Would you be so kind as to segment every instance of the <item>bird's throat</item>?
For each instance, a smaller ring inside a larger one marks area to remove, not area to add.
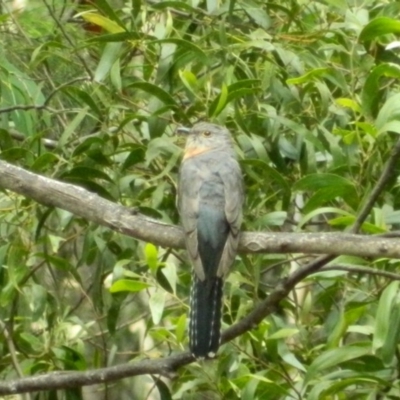
[[[210,151],[212,149],[209,147],[202,147],[196,146],[198,147],[187,147],[185,150],[184,154],[183,161],[189,158],[191,158],[206,152]]]

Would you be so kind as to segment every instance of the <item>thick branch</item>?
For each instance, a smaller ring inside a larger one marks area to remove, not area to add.
[[[9,381],[0,381],[0,395],[22,393],[56,389],[61,389],[105,383],[128,377],[146,374],[150,374],[161,375],[170,377],[174,375],[176,369],[193,361],[192,356],[187,352],[162,359],[152,360],[143,360],[130,364],[126,364],[82,372],[69,371],[67,372],[56,372]]]
[[[179,227],[166,224],[139,214],[133,210],[100,197],[82,188],[32,173],[0,160],[0,187],[23,195],[45,205],[61,208],[83,218],[144,241],[150,242],[164,247],[183,248],[184,243],[183,233]],[[398,238],[389,238],[340,233],[274,233],[260,232],[256,233],[244,232],[241,237],[239,252],[246,253],[294,253],[339,255],[343,254],[374,258],[379,257],[400,258],[400,243]]]

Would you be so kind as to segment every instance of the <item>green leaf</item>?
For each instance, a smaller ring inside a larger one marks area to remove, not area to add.
[[[379,112],[375,122],[378,133],[383,133],[392,130],[400,134],[399,128],[400,114],[400,108],[398,107],[400,99],[400,92],[388,98]]]
[[[150,243],[146,243],[144,250],[146,262],[153,274],[157,271],[159,265],[158,258],[158,250],[156,246]]]
[[[161,272],[168,282],[170,287],[171,288],[173,293],[176,293],[176,286],[178,279],[175,263],[167,262],[163,265]]]
[[[258,375],[253,374],[250,374],[246,376],[254,379],[258,381],[260,381],[266,383],[272,383],[274,382],[265,377],[260,374]]]
[[[93,43],[102,43],[121,42],[125,42],[141,40],[144,36],[137,32],[118,32],[120,33],[104,34],[100,35],[89,38],[86,41],[87,44],[90,45]]]
[[[358,198],[355,189],[351,194],[349,188],[345,186],[339,187],[329,187],[318,190],[312,195],[304,206],[303,211],[304,213],[308,213],[330,202],[335,200],[336,198],[341,197],[348,200],[349,205],[351,205],[353,209],[356,209],[358,204]],[[356,197],[351,196],[352,193],[356,195]]]
[[[96,137],[89,137],[85,139],[74,149],[73,156],[76,156],[89,151],[92,149],[102,148],[104,145],[104,141],[102,138]]]
[[[151,8],[155,9],[156,10],[163,10],[169,8],[171,8],[195,13],[195,14],[204,12],[202,9],[193,7],[190,5],[181,1],[173,1],[163,0],[162,2],[154,3],[151,4]]]
[[[400,21],[391,18],[385,17],[378,17],[369,22],[362,30],[359,36],[359,41],[364,42],[374,40],[380,36],[392,33],[395,34],[400,34]]]
[[[284,328],[279,330],[273,334],[268,336],[267,339],[268,340],[273,340],[285,338],[288,338],[298,334],[299,332],[299,330],[294,328]]]
[[[340,99],[336,99],[336,103],[341,106],[346,108],[350,108],[353,111],[357,113],[358,113],[362,110],[361,109],[358,103],[351,99],[347,98],[338,98]]]
[[[271,226],[282,226],[287,218],[287,212],[280,211],[276,211],[274,212],[268,213],[257,220],[260,227]]]
[[[92,112],[93,112],[98,115],[101,115],[102,113],[98,106],[96,102],[88,92],[87,90],[82,90],[78,88],[69,86],[64,88],[63,87],[63,91],[71,95],[71,97],[77,98],[80,100],[90,108]]]
[[[393,132],[399,134],[400,134],[400,121],[392,121],[388,122],[382,126],[378,133]],[[395,117],[398,118],[398,116]]]
[[[155,378],[155,384],[158,390],[160,400],[172,400],[172,396],[169,388],[166,383],[165,383],[160,379]]]
[[[159,324],[163,315],[163,314],[165,303],[166,292],[163,290],[159,290],[154,293],[151,296],[149,300],[149,305],[152,317],[152,320],[155,325]]]
[[[329,68],[316,68],[299,77],[295,78],[291,78],[286,80],[286,83],[290,85],[291,84],[301,84],[309,82],[315,80],[315,78],[318,78],[326,75],[330,70]]]
[[[300,228],[309,221],[316,217],[316,216],[328,214],[336,214],[343,215],[351,217],[353,217],[350,213],[341,209],[334,207],[320,207],[322,208],[317,208],[317,209],[310,212],[302,217],[298,224],[298,228]]]
[[[384,346],[388,337],[390,327],[392,323],[391,319],[392,315],[392,306],[397,296],[398,291],[399,287],[399,281],[393,281],[388,285],[382,293],[380,297],[376,314],[375,325],[375,330],[373,338],[372,345],[373,349],[376,350]]]
[[[109,73],[112,67],[116,61],[120,56],[121,49],[123,43],[117,42],[115,43],[107,43],[102,53],[100,61],[97,67],[95,72],[94,79],[97,82],[102,82]]]
[[[343,226],[347,227],[352,225],[355,222],[356,218],[355,216],[342,216],[344,217],[340,217],[329,219],[328,221],[329,225],[334,226]],[[373,224],[368,222],[364,222],[362,225],[361,230],[366,233],[373,234],[381,234],[387,232],[387,230],[379,227]]]
[[[320,174],[311,174],[297,181],[294,185],[294,190],[311,190],[311,191],[333,187],[339,187],[355,188],[352,182],[338,175],[325,173]]]
[[[379,101],[381,97],[379,94],[381,79],[383,77],[388,77],[393,78],[400,79],[400,66],[396,64],[390,63],[385,63],[374,67],[370,73],[365,81],[361,94],[362,106],[365,113],[370,116],[375,116],[378,110]]]
[[[84,180],[99,179],[104,180],[110,182],[114,181],[104,172],[94,168],[81,166],[73,167],[70,171],[67,171],[60,175],[60,179],[70,180],[76,178]]]
[[[97,13],[91,12],[85,12],[87,13],[82,13],[80,14],[82,18],[86,21],[95,25],[99,26],[108,32],[113,34],[117,33],[124,32],[124,27],[123,29],[120,25],[113,21]]]
[[[323,383],[329,383],[329,385],[326,385],[323,391],[320,395],[319,399],[323,398],[327,399],[333,396],[335,396],[339,393],[343,393],[348,391],[345,389],[351,390],[352,387],[362,387],[362,388],[380,385],[384,387],[385,385],[385,380],[366,374],[345,379],[341,379],[338,381],[326,381]],[[372,397],[365,397],[369,399],[372,399]],[[375,397],[373,391],[371,394]]]
[[[288,347],[284,341],[280,340],[279,342],[278,340],[278,353],[285,362],[289,365],[303,372],[306,372],[306,369],[291,351],[289,351]]]
[[[40,354],[43,350],[43,343],[39,338],[32,334],[28,332],[21,332],[19,336],[18,344],[25,350],[23,351],[31,351],[35,353],[39,353]]]
[[[305,379],[306,382],[308,382],[312,379],[316,379],[318,375],[324,372],[324,370],[337,366],[344,362],[355,359],[359,358],[370,353],[371,352],[370,348],[366,347],[354,346],[345,346],[338,348],[329,350],[321,353],[311,364],[308,369]]]
[[[60,159],[59,158],[56,154],[48,152],[46,152],[37,158],[31,166],[31,170],[35,172],[40,172],[45,170],[45,169],[53,167]]]
[[[249,89],[253,91],[260,88],[262,82],[258,79],[243,79],[236,82],[235,82],[228,86],[228,90],[229,94],[233,92],[238,91],[242,89]]]
[[[120,279],[113,283],[110,289],[111,294],[112,293],[116,293],[125,291],[132,292],[137,292],[148,288],[150,285],[144,282],[140,281],[136,281],[128,279]]]
[[[214,118],[220,114],[220,113],[225,107],[227,103],[228,95],[228,90],[226,86],[222,85],[221,91],[220,95],[216,98],[214,102],[211,103],[208,114],[212,118]]]
[[[211,118],[218,116],[228,103],[236,99],[241,98],[248,95],[254,95],[260,88],[260,81],[255,79],[245,79],[240,81],[239,81],[232,84],[227,87],[223,84],[222,86],[220,95],[211,103],[208,113]]]
[[[145,161],[145,147],[141,146],[138,146],[131,151],[128,156],[125,160],[122,167],[122,171],[124,171],[137,164]]]
[[[122,293],[120,292],[114,293],[111,298],[111,303],[107,311],[107,327],[109,331],[112,335],[115,333],[120,314],[121,306],[127,294],[125,292],[127,291],[122,291]]]
[[[187,314],[185,313],[183,313],[179,318],[176,324],[175,334],[178,342],[181,343],[184,341],[186,332],[187,324]]]
[[[118,16],[114,11],[114,7],[110,5],[107,1],[108,0],[96,0],[95,6],[99,9],[109,18],[117,23],[121,28],[125,29],[125,26]]]
[[[87,369],[87,365],[86,360],[83,354],[76,350],[68,346],[63,345],[60,349],[59,355],[59,359],[64,362],[66,369],[70,369],[74,370],[83,371]]]
[[[385,366],[390,367],[396,359],[396,355],[397,347],[399,339],[400,331],[400,297],[398,293],[392,304],[390,316],[390,321],[386,338],[384,344],[382,348],[382,359]]]
[[[338,175],[332,174],[325,173],[321,174],[311,174],[301,179],[294,184],[294,189],[302,191],[317,191],[309,200],[305,206],[305,212],[310,212],[316,208],[328,202],[333,200],[337,197],[342,197],[351,207],[355,209],[358,207],[359,201],[357,190],[352,182]]]
[[[152,43],[156,44],[171,43],[177,45],[178,48],[191,52],[199,60],[200,60],[205,63],[208,63],[208,59],[207,55],[200,47],[189,41],[181,39],[175,38],[165,38],[167,39],[162,39],[151,42]]]
[[[71,136],[76,133],[78,127],[87,116],[88,114],[88,109],[86,108],[82,108],[77,114],[68,124],[65,128],[58,141],[58,146],[59,148],[63,148],[68,142]]]
[[[187,70],[180,70],[179,72],[179,76],[182,82],[189,91],[191,93],[197,98],[198,82],[196,77],[191,71]]]
[[[135,88],[143,91],[157,98],[162,101],[165,105],[170,106],[176,106],[176,103],[173,97],[167,92],[163,89],[158,86],[148,82],[141,82],[137,81],[125,87],[128,88]]]
[[[243,4],[243,8],[248,15],[253,19],[256,24],[264,29],[269,29],[272,23],[271,19],[267,13],[260,7],[253,7]]]
[[[17,148],[11,148],[1,152],[1,156],[2,160],[10,162],[14,162],[22,159],[26,159],[29,155],[30,152],[26,149],[19,147]]]

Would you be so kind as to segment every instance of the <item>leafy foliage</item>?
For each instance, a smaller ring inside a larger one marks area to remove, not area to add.
[[[365,203],[400,132],[399,92],[400,64],[395,40],[400,31],[400,3],[378,0],[356,1],[226,0],[140,1],[97,0],[95,4],[64,1],[31,0],[24,11],[10,13],[8,2],[2,5],[0,46],[0,138],[1,158],[66,182],[73,183],[169,223],[179,223],[175,205],[176,178],[181,152],[180,140],[173,134],[176,126],[206,119],[226,125],[234,134],[246,182],[245,229],[307,232],[344,231],[353,223],[361,206]],[[187,348],[186,319],[191,272],[184,254],[146,244],[91,224],[64,211],[49,208],[4,190],[0,195],[0,319],[5,339],[0,346],[0,375],[3,379],[55,370],[81,370],[119,364],[142,356],[161,357]],[[398,363],[400,304],[397,282],[381,276],[355,272],[351,267],[360,266],[395,272],[399,261],[385,259],[371,260],[342,256],[332,263],[349,269],[322,271],[309,277],[275,313],[252,331],[221,348],[218,360],[207,365],[193,363],[179,372],[179,379],[166,383],[154,377],[132,379],[103,389],[111,396],[146,398],[158,391],[160,398],[196,398],[293,399],[398,398],[400,394]],[[303,258],[270,254],[239,257],[225,287],[224,326],[230,326],[249,312],[282,278],[305,262]],[[400,225],[399,183],[394,178],[361,228],[366,233],[386,233]],[[79,391],[65,390],[66,398],[81,398]],[[40,394],[38,398],[54,398],[51,392]]]

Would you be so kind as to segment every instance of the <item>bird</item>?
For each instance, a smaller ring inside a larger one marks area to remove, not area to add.
[[[196,359],[211,359],[216,356],[221,340],[221,326],[223,299],[223,284],[235,259],[238,247],[244,197],[242,172],[236,157],[231,134],[225,127],[201,121],[190,128],[178,127],[178,132],[187,136],[183,158],[179,169],[178,186],[178,210],[183,228],[187,253],[193,269],[190,300],[189,346],[192,356]]]

